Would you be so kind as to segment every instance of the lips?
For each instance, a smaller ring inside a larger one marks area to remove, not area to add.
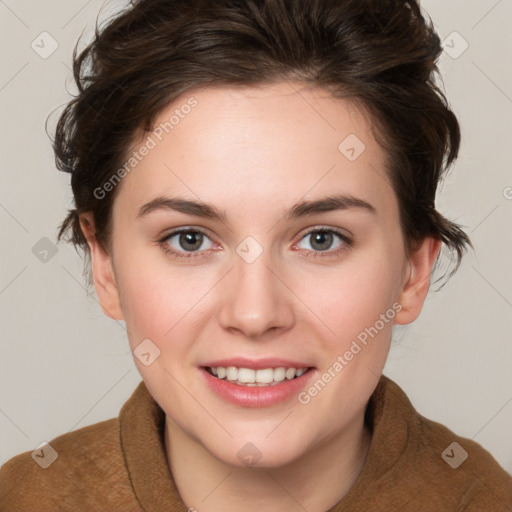
[[[226,401],[244,407],[269,407],[294,398],[310,381],[316,373],[313,367],[302,362],[278,358],[269,358],[254,360],[241,357],[226,359],[221,359],[210,361],[199,369],[210,390]],[[266,373],[268,369],[273,369],[274,375],[280,375],[281,381],[253,382],[248,381],[242,382],[238,380],[241,376],[258,374],[260,372]],[[223,379],[214,373],[220,369],[231,371],[231,376],[236,375],[237,381],[229,380],[227,374]],[[295,369],[295,376],[291,378],[282,377],[288,370]]]

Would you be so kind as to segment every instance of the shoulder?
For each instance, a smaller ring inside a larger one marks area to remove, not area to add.
[[[115,495],[116,504],[131,498],[131,488],[121,449],[119,419],[113,418],[58,436],[36,450],[22,453],[8,460],[0,469],[0,509],[5,512],[31,510],[75,510],[79,508],[104,509],[109,502],[109,497]]]
[[[421,434],[420,441],[421,448],[424,454],[428,454],[428,458],[436,461],[431,466],[440,470],[434,479],[441,494],[446,496],[447,501],[456,497],[458,506],[465,506],[461,510],[468,512],[486,510],[490,512],[512,510],[512,477],[499,464],[490,453],[479,444],[471,439],[459,436],[443,425],[417,414]]]
[[[406,463],[411,485],[417,492],[416,498],[418,502],[434,504],[441,510],[454,510],[468,512],[478,512],[482,510],[493,512],[512,510],[512,478],[499,464],[488,451],[475,441],[458,435],[440,423],[425,417],[417,412],[402,389],[394,382],[385,378],[385,398],[395,419],[388,421],[389,425],[397,427],[403,440],[403,451],[400,459]]]

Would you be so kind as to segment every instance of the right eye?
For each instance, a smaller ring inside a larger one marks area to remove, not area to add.
[[[173,257],[182,258],[187,258],[200,256],[200,253],[205,251],[199,251],[205,239],[210,240],[206,233],[197,229],[180,229],[172,232],[159,241],[159,243],[165,252]]]

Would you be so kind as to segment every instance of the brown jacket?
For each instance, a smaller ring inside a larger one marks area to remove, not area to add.
[[[0,512],[90,511],[186,512],[189,508],[182,502],[167,464],[163,435],[165,414],[150,395],[142,381],[121,409],[119,417],[104,421],[58,436],[39,450],[25,452],[12,458],[0,468]],[[443,426],[419,415],[398,385],[383,375],[367,407],[367,421],[373,433],[367,460],[360,475],[345,497],[328,512],[512,512],[512,479],[486,450],[471,440],[459,437]]]

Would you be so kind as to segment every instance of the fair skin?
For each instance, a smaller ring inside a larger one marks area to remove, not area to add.
[[[406,255],[395,194],[384,172],[386,155],[374,138],[366,115],[348,99],[333,99],[324,91],[282,82],[260,88],[207,88],[186,93],[159,115],[156,126],[193,95],[199,104],[124,177],[114,203],[112,254],[103,251],[95,239],[92,217],[83,213],[80,223],[90,245],[95,288],[103,311],[112,318],[125,321],[132,351],[147,337],[160,349],[160,356],[148,366],[133,358],[148,390],[166,414],[165,441],[169,465],[183,502],[199,511],[326,511],[343,498],[361,471],[372,439],[364,423],[364,410],[381,374],[390,346],[393,324],[408,324],[418,317],[428,291],[430,272],[440,249],[440,241],[426,237],[409,259]],[[210,360],[240,356],[251,358],[276,357],[298,360],[312,368],[312,384],[349,348],[353,340],[397,302],[401,307],[394,318],[306,405],[294,397],[269,407],[243,407],[226,401],[206,386],[199,366]],[[209,203],[226,214],[225,222],[161,208],[137,219],[140,207],[161,195]],[[312,201],[338,193],[363,200],[375,208],[350,207],[293,218],[284,217],[286,212],[299,201]],[[194,250],[180,242],[179,234],[165,241],[164,247],[193,257],[179,258],[167,253],[157,242],[177,228],[206,231]],[[348,160],[337,147],[349,134],[355,134],[367,147],[355,161]],[[250,235],[264,251],[250,264],[235,250]],[[334,233],[326,250],[311,231],[337,229],[354,241],[351,246]],[[236,454],[250,441],[262,456],[250,467]],[[147,133],[132,148],[139,148]]]

